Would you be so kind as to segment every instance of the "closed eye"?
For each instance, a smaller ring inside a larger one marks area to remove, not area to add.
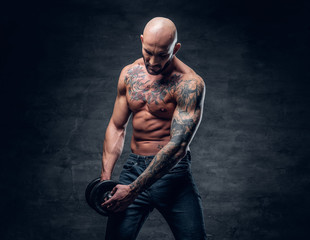
[[[145,49],[144,49],[147,54],[149,55],[153,55],[151,52]]]

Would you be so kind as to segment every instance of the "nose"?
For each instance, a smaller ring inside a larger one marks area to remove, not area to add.
[[[158,58],[154,56],[151,56],[149,62],[150,65],[153,66],[160,64],[159,63]]]

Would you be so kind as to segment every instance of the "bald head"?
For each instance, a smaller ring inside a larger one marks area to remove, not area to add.
[[[145,41],[147,41],[152,44],[157,44],[160,46],[174,46],[177,41],[177,30],[175,25],[170,19],[162,17],[158,17],[151,19],[146,25],[143,32],[143,36]]]
[[[162,73],[167,70],[168,66],[172,66],[171,63],[173,60],[176,53],[179,49],[181,45],[180,43],[177,43],[177,32],[175,24],[169,19],[161,17],[157,17],[152,19],[147,23],[141,36],[142,48],[142,53],[146,68],[149,74],[156,75]]]

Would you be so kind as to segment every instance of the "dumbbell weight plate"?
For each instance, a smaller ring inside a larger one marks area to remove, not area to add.
[[[100,177],[99,177],[95,179],[90,182],[86,188],[85,193],[85,198],[90,207],[94,208],[94,206],[91,201],[90,198],[91,192],[97,183],[98,184],[100,181]]]
[[[103,181],[96,184],[92,190],[90,196],[90,201],[95,211],[104,216],[108,216],[109,213],[107,209],[101,206],[101,205],[105,200],[109,193],[117,184],[120,184],[118,182],[111,180],[105,180],[107,181]]]

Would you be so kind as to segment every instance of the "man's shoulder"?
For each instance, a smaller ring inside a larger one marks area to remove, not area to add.
[[[126,91],[126,86],[128,83],[128,79],[130,79],[130,75],[133,75],[138,74],[141,72],[143,72],[143,59],[141,58],[139,59],[138,59],[132,63],[127,65],[124,67],[123,68],[120,74],[118,84],[118,90],[124,94]]]
[[[203,99],[205,92],[205,85],[204,81],[201,76],[200,76],[196,73],[190,68],[189,69],[183,72],[182,77],[177,85],[175,93],[175,95],[177,102],[181,103],[192,102],[197,102],[195,101],[201,102],[201,99]]]
[[[134,61],[134,62],[127,65],[123,68],[121,74],[127,75],[125,74],[129,73],[127,72],[134,69],[141,68],[142,70],[143,66],[144,63],[142,58],[140,58]]]
[[[182,77],[179,86],[182,87],[190,85],[200,86],[203,85],[204,87],[204,82],[203,78],[196,73],[193,69],[179,59],[177,59],[178,66],[178,70],[180,71]]]
[[[203,80],[201,76],[200,76],[191,69],[190,70],[182,74],[182,77],[180,83],[178,84],[178,88],[182,89],[191,88],[189,89],[198,88],[204,88],[205,86],[204,80]]]

